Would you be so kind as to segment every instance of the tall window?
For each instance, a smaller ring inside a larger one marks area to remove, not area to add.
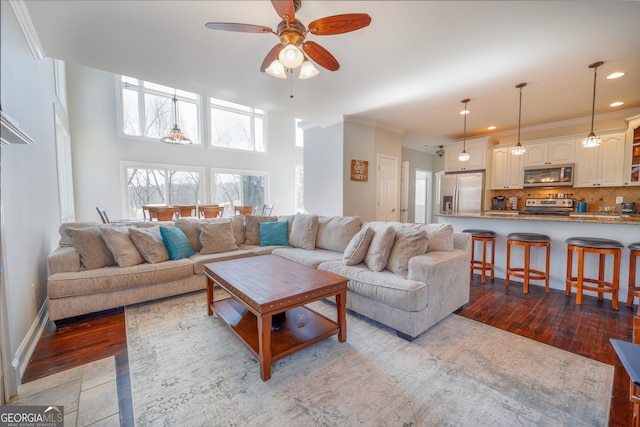
[[[203,174],[203,170],[192,170],[163,167],[150,167],[143,165],[126,165],[128,215],[133,218],[143,218],[142,206],[150,204],[171,205],[194,205],[199,204],[201,198],[201,178]]]
[[[212,184],[212,204],[225,205],[224,216],[233,216],[233,206],[246,205],[261,207],[267,199],[268,177],[268,173],[256,172],[245,172],[216,170],[212,170],[211,174]]]
[[[304,130],[300,127],[301,119],[295,119],[295,143],[297,147],[304,147]]]
[[[175,120],[172,99],[175,93],[177,101],[178,125],[185,135],[195,144],[201,144],[199,132],[200,127],[199,120],[200,96],[194,93],[181,90],[121,75],[120,81],[121,97],[121,128],[123,135],[136,136],[158,140],[166,135],[175,126]]]
[[[296,212],[302,213],[306,213],[304,205],[304,171],[302,165],[295,165],[295,208]]]
[[[210,98],[211,132],[211,141],[213,146],[227,148],[249,151],[265,152],[266,150],[264,139],[264,111],[250,107]]]

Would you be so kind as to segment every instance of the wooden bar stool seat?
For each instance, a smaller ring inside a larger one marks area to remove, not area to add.
[[[512,276],[524,279],[523,292],[528,294],[529,288],[529,282],[532,280],[545,280],[545,291],[550,293],[549,280],[550,246],[551,239],[547,235],[532,233],[517,232],[507,235],[507,245],[506,258],[507,256],[505,285],[508,287],[510,276]],[[546,247],[546,257],[545,270],[532,269],[530,265],[530,251],[531,247]],[[524,267],[511,267],[511,246],[513,245],[524,246]]]
[[[628,293],[626,305],[631,308],[634,302],[634,297],[640,297],[640,282],[636,282],[636,274],[637,258],[640,257],[640,242],[636,242],[628,245],[629,250],[630,248],[629,268],[629,272]],[[639,303],[637,313],[640,317],[640,305]]]
[[[486,283],[486,272],[489,270],[491,279],[494,279],[495,242],[496,233],[490,230],[478,229],[467,229],[462,231],[465,233],[469,233],[472,237],[471,262],[470,269],[472,275],[476,271],[481,271],[481,282]],[[475,259],[475,246],[476,242],[482,242],[482,257],[479,261]],[[491,263],[487,262],[487,255],[486,251],[487,247],[487,243],[491,243]]]
[[[568,246],[567,259],[566,286],[566,295],[569,295],[573,286],[577,289],[576,304],[582,304],[583,290],[594,291],[598,293],[598,298],[602,301],[604,293],[612,293],[612,306],[616,311],[618,308],[618,297],[620,266],[621,250],[624,246],[619,242],[614,240],[601,238],[578,237],[574,237],[566,240]],[[584,277],[585,257],[585,253],[591,253],[599,255],[598,278],[594,278]],[[605,267],[606,255],[614,255],[613,266],[612,281],[605,281]],[[577,252],[578,263],[576,276],[573,276],[573,251]]]

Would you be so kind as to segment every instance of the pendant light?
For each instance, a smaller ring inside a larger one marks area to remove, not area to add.
[[[178,126],[177,103],[177,98],[174,93],[173,101],[174,119],[174,126],[170,131],[168,136],[161,138],[161,141],[168,144],[185,145],[190,144],[193,142],[185,136]]]
[[[470,159],[470,155],[466,152],[466,127],[467,115],[469,112],[467,109],[467,103],[471,100],[469,99],[465,99],[461,101],[465,105],[464,110],[460,113],[464,115],[464,124],[463,151],[459,154],[458,159],[459,161],[464,162],[468,161]]]
[[[593,98],[592,105],[591,130],[587,137],[582,141],[582,146],[587,148],[600,146],[601,142],[600,138],[595,135],[594,130],[595,99],[596,91],[596,86],[597,68],[605,63],[603,61],[599,61],[589,65],[589,68],[593,68],[594,70]]]
[[[522,88],[528,84],[526,83],[521,83],[515,86],[515,87],[519,89],[520,93],[519,110],[518,133],[517,138],[517,142],[516,146],[512,150],[512,155],[523,155],[525,152],[525,147],[521,144],[520,140],[521,126],[521,116],[522,94]]]

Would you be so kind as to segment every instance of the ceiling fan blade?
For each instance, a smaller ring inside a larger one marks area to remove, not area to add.
[[[210,29],[219,30],[239,32],[262,33],[273,33],[272,29],[268,27],[256,25],[248,24],[233,23],[215,22],[209,22],[204,25]]]
[[[356,14],[345,14],[327,17],[316,20],[312,22],[308,25],[308,31],[315,35],[328,35],[339,34],[354,31],[360,29],[369,25],[371,21],[371,17],[367,14],[361,13]]]
[[[339,69],[340,65],[333,55],[324,48],[318,44],[312,41],[305,41],[302,46],[305,53],[315,62],[319,65],[331,71],[335,71]]]
[[[264,72],[278,56],[279,52],[285,47],[280,43],[279,43],[273,47],[266,56],[263,61],[260,70],[262,72]]]
[[[270,0],[273,6],[280,17],[285,21],[292,22],[295,18],[295,8],[293,0]]]

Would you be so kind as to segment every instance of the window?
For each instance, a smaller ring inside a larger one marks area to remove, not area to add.
[[[250,107],[210,98],[211,134],[211,142],[214,147],[218,147],[249,151],[262,152],[266,151],[264,139],[264,111]]]
[[[212,170],[211,176],[212,184],[211,188],[212,194],[211,200],[213,204],[225,205],[224,216],[234,216],[233,206],[246,205],[261,207],[267,199],[266,189],[268,188],[268,174],[261,172],[245,172],[216,170]]]
[[[125,165],[127,189],[128,215],[132,218],[143,218],[142,206],[150,204],[171,205],[194,205],[199,204],[201,197],[201,179],[204,171],[196,169],[192,170],[167,167],[150,167],[146,165]]]
[[[304,130],[300,127],[301,119],[295,119],[295,143],[297,147],[304,147]]]
[[[125,76],[120,76],[121,102],[121,132],[126,135],[149,138],[157,141],[168,134],[169,130],[175,126],[175,120],[172,99],[175,93],[177,103],[178,125],[185,135],[195,144],[200,144],[199,130],[200,102],[200,96],[193,93]]]
[[[296,212],[302,213],[306,213],[304,205],[304,171],[302,165],[295,165],[295,208]]]

